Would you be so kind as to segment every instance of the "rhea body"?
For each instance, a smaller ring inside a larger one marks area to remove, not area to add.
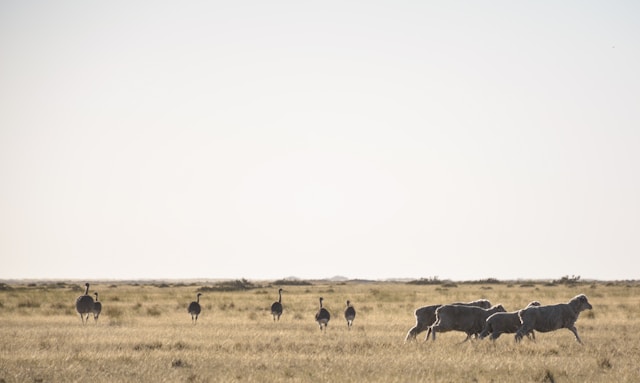
[[[98,319],[101,312],[102,308],[101,302],[99,302],[98,292],[94,292],[95,297],[95,301],[93,306],[93,310],[92,310],[95,322],[97,322]]]
[[[350,330],[352,326],[353,322],[354,319],[356,315],[356,311],[349,300],[347,300],[346,303],[346,307],[344,313],[345,318],[347,322],[348,329]]]
[[[76,302],[76,310],[80,315],[83,325],[88,321],[89,316],[93,311],[94,305],[94,301],[92,297],[88,293],[90,284],[85,282],[85,291],[84,295],[77,297]]]
[[[196,301],[192,301],[189,305],[188,307],[188,311],[192,318],[192,323],[197,323],[197,321],[198,317],[201,312],[201,306],[199,303],[199,299],[202,294],[203,293],[197,293],[196,297]]]
[[[278,301],[274,302],[271,306],[271,314],[272,312],[274,323],[277,319],[279,322],[279,319],[283,312],[282,299],[282,293],[283,289],[281,287],[278,291],[278,295],[279,295]]]
[[[324,329],[325,331],[327,326],[330,319],[330,314],[328,310],[324,308],[323,307],[323,299],[321,296],[319,299],[319,309],[315,315],[315,319],[319,326],[321,331]]]

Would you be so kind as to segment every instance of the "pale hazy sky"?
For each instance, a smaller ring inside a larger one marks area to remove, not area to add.
[[[266,279],[287,277],[414,278],[468,279],[555,278],[573,274],[595,279],[640,279],[640,3],[636,1],[255,1],[164,2],[102,1],[0,1],[0,278],[233,278]]]

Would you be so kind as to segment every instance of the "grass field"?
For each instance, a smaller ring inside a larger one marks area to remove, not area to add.
[[[75,298],[83,293],[83,283],[0,284],[0,382],[301,382],[357,381],[381,382],[640,382],[640,285],[620,283],[582,283],[573,285],[505,284],[412,285],[398,282],[354,283],[317,283],[299,286],[282,286],[255,282],[248,290],[216,291],[215,284],[149,283],[92,283],[90,292],[99,291],[104,310],[98,321],[83,325],[75,309]],[[537,335],[537,342],[526,340],[516,344],[512,335],[504,335],[493,344],[489,339],[459,343],[466,337],[462,332],[442,333],[435,342],[424,342],[424,333],[420,334],[417,342],[404,343],[405,334],[415,323],[413,311],[422,305],[487,298],[494,304],[501,303],[510,311],[523,307],[533,299],[549,304],[567,301],[578,293],[585,293],[595,309],[582,313],[576,325],[585,345],[576,344],[572,333],[565,329]],[[327,332],[322,334],[314,320],[320,295],[332,315]],[[198,291],[204,292],[200,300],[204,310],[195,326],[185,309]],[[278,323],[273,322],[269,309],[277,294],[278,287],[283,287],[284,314]],[[349,332],[342,314],[348,298],[358,310],[353,329]]]

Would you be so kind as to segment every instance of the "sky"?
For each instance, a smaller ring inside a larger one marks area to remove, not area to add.
[[[640,279],[640,22],[640,3],[633,1],[244,1],[135,2],[127,1],[0,1],[0,279],[145,279],[236,278],[258,279],[347,277],[373,279],[433,277],[452,280],[558,278],[570,274],[600,280]]]

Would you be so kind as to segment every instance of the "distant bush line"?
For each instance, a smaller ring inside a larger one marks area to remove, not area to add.
[[[307,286],[312,285],[312,283],[308,281],[295,279],[279,279],[281,280],[277,280],[272,283],[273,285],[282,286]]]
[[[494,284],[506,284],[513,285],[513,281],[501,281],[495,278],[489,278],[477,280],[454,282],[450,280],[441,280],[437,277],[429,277],[410,281],[405,283],[412,285],[441,285],[444,287],[457,287],[457,284],[480,284],[485,285]],[[520,287],[535,287],[536,284],[541,284],[545,286],[555,286],[559,285],[574,286],[580,284],[589,284],[594,282],[580,281],[581,277],[578,275],[573,275],[571,276],[564,276],[559,279],[548,281],[520,281]]]
[[[205,286],[201,287],[196,291],[201,292],[218,292],[241,291],[254,289],[262,287],[255,284],[243,278],[243,279],[219,282],[211,286]]]

